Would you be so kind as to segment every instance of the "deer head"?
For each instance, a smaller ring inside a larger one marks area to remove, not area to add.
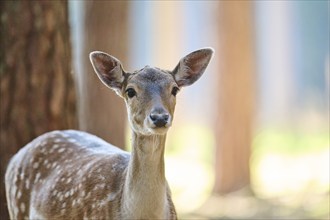
[[[157,68],[147,66],[140,70],[129,73],[124,70],[120,61],[114,57],[103,52],[95,51],[90,54],[90,60],[97,75],[102,82],[108,87],[116,91],[117,94],[125,100],[128,113],[129,123],[133,131],[142,135],[165,134],[172,123],[176,100],[176,96],[182,87],[191,85],[201,77],[209,63],[213,53],[213,49],[209,48],[204,48],[191,53],[181,59],[173,71],[164,70]]]

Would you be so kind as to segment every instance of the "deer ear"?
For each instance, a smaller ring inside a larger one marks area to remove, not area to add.
[[[97,51],[95,51],[90,53],[89,57],[95,72],[101,81],[108,87],[117,91],[115,92],[118,92],[122,87],[123,83],[125,79],[125,73],[119,60],[114,57],[103,52]]]
[[[179,63],[172,72],[173,75],[177,83],[180,87],[184,86],[188,86],[192,84],[199,79],[204,72],[210,61],[214,52],[215,51],[211,48],[204,48],[193,52],[182,58]]]

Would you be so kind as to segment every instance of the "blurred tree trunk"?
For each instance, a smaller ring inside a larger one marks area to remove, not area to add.
[[[124,101],[111,90],[104,86],[97,77],[89,60],[89,53],[96,50],[103,51],[117,57],[124,65],[128,63],[128,16],[128,10],[129,2],[125,1],[84,1],[85,13],[83,31],[83,46],[82,54],[79,54],[80,65],[84,65],[79,74],[79,123],[80,129],[87,131],[96,135],[119,147],[124,148],[125,142],[125,132],[126,124],[125,120],[126,114],[126,109],[124,105]]]
[[[75,100],[75,94],[73,80],[71,73],[71,57],[68,20],[68,10],[66,1],[2,1],[0,6],[1,26],[0,30],[1,42],[0,69],[0,114],[1,118],[0,137],[1,184],[0,219],[9,219],[6,204],[3,178],[7,164],[12,155],[32,139],[49,130],[72,128],[76,127]]]
[[[253,34],[252,1],[219,1],[219,21],[220,49],[218,59],[219,59],[221,76],[220,76],[218,88],[219,100],[219,114],[217,124],[217,131],[216,168],[216,174],[214,191],[217,193],[228,193],[249,185],[250,181],[249,163],[250,155],[252,128],[252,124],[254,108],[254,68]]]

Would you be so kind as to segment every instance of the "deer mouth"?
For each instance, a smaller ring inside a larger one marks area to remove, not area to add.
[[[161,124],[149,123],[148,124],[148,131],[152,134],[161,134],[159,135],[167,133],[168,130],[171,126],[171,122],[168,122],[164,124],[159,125]]]

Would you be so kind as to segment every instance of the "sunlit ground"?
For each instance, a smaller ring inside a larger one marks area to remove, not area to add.
[[[176,126],[176,133],[169,133],[169,139],[167,143],[166,160],[166,176],[170,185],[177,210],[180,218],[216,218],[233,219],[242,218],[277,219],[281,218],[310,219],[329,219],[329,164],[329,132],[303,133],[298,133],[287,130],[275,130],[271,129],[265,130],[256,135],[253,144],[253,153],[251,159],[251,190],[247,188],[225,196],[211,195],[213,181],[214,139],[212,131],[205,127],[193,125],[182,127]]]

